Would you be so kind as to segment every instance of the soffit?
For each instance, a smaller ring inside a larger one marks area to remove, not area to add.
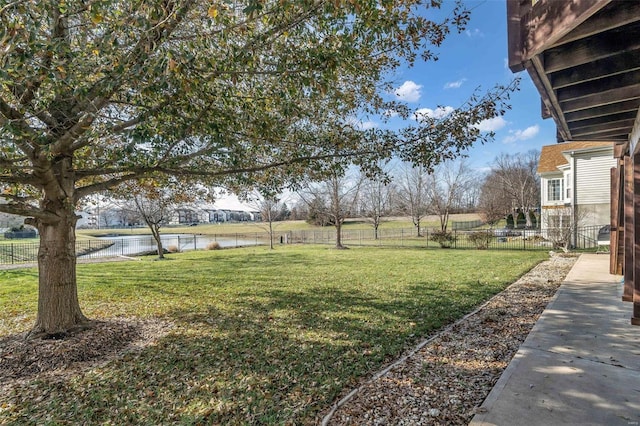
[[[604,141],[627,142],[637,116],[640,103],[640,1],[578,0],[572,1],[556,1],[540,0],[532,4],[532,0],[508,0],[509,27],[509,63],[512,71],[527,70],[542,97],[542,117],[553,117],[558,129],[558,141]]]

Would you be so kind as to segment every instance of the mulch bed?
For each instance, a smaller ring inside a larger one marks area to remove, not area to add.
[[[91,328],[59,340],[53,339],[45,340],[39,339],[29,340],[25,339],[27,332],[0,338],[0,392],[19,382],[23,382],[46,375],[66,377],[80,374],[84,371],[104,364],[125,352],[138,350],[152,343],[171,329],[171,324],[158,320],[140,320],[124,318],[116,318],[106,321],[96,321]]]

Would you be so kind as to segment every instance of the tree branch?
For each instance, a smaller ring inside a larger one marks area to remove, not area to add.
[[[57,222],[61,219],[53,214],[45,212],[39,208],[35,206],[26,204],[21,205],[15,204],[8,204],[0,203],[0,212],[21,216],[32,217],[50,222]],[[6,197],[2,195],[0,197]]]
[[[25,122],[22,114],[7,103],[4,99],[0,98],[0,114],[5,117],[5,121],[10,121],[17,125],[24,133],[30,136],[28,144],[21,141],[12,141],[22,149],[24,153],[30,156],[32,155],[37,146],[31,139],[36,137],[36,136],[30,126]]]

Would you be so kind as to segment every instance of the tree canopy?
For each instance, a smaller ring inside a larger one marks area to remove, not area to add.
[[[386,95],[393,86],[392,73],[396,68],[435,58],[435,50],[452,30],[462,30],[470,14],[460,3],[445,4],[452,9],[443,20],[428,19],[429,7],[442,7],[442,1],[396,0],[249,0],[245,1],[151,0],[120,1],[15,0],[0,7],[0,181],[2,197],[8,202],[0,204],[0,212],[23,215],[40,230],[40,294],[64,281],[75,291],[75,277],[68,272],[74,242],[75,210],[82,198],[125,182],[161,173],[229,187],[279,187],[315,171],[332,170],[336,163],[375,167],[379,159],[393,156],[429,167],[442,159],[455,156],[474,142],[489,140],[493,135],[481,132],[474,124],[504,113],[506,99],[513,86],[495,88],[484,94],[473,93],[466,104],[444,117],[422,117],[420,122],[398,131],[378,129],[363,130],[354,122],[354,118],[394,110],[407,118],[412,112]],[[47,321],[40,317],[36,329],[65,329],[83,319],[78,308],[74,318],[61,325],[55,314]],[[39,316],[49,302],[39,305]]]

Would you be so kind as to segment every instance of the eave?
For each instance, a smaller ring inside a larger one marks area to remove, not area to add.
[[[542,117],[552,117],[557,125],[559,142],[571,140],[628,142],[632,133],[637,126],[640,103],[640,1],[589,0],[559,1],[547,0],[507,0],[509,40],[509,67],[515,72],[526,69],[542,98]]]

